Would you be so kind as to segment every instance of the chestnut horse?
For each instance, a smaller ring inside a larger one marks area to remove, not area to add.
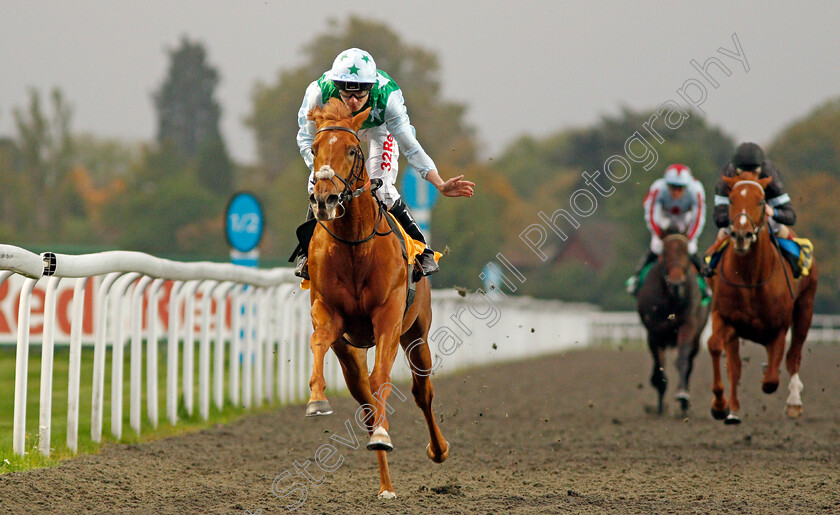
[[[314,191],[308,198],[318,223],[309,245],[309,260],[311,315],[314,331],[310,343],[314,358],[306,416],[333,413],[326,398],[323,365],[326,352],[332,348],[340,362],[348,389],[364,409],[366,426],[371,438],[366,447],[377,452],[380,477],[379,497],[395,498],[385,451],[392,450],[386,411],[386,401],[391,390],[390,374],[401,343],[412,370],[412,393],[426,420],[430,435],[426,453],[434,462],[441,463],[448,457],[449,446],[436,423],[432,408],[433,390],[429,376],[433,359],[426,342],[432,316],[429,281],[425,278],[417,283],[414,301],[406,311],[408,269],[398,237],[390,230],[385,209],[374,198],[357,132],[368,115],[370,107],[354,116],[341,101],[333,99],[322,108],[314,107],[308,115],[318,128],[313,145],[315,178]],[[367,349],[375,346],[375,364],[368,377]]]
[[[765,208],[765,188],[772,178],[760,179],[755,173],[743,172],[737,177],[723,177],[731,189],[729,196],[730,240],[718,266],[719,272],[713,279],[712,332],[708,345],[712,360],[714,373],[712,415],[728,424],[740,424],[737,389],[741,373],[741,362],[739,354],[739,338],[750,340],[766,347],[768,359],[762,382],[762,390],[768,394],[775,392],[779,384],[779,375],[788,329],[792,328],[791,344],[784,359],[790,378],[786,412],[789,417],[798,417],[802,412],[800,393],[803,387],[798,374],[803,346],[811,324],[818,276],[815,261],[808,275],[793,280],[791,266],[782,256],[771,235]],[[720,370],[720,356],[725,349],[730,389],[729,401],[725,400]]]
[[[676,396],[683,413],[687,412],[690,402],[688,387],[694,359],[699,349],[700,337],[708,319],[709,306],[702,303],[702,293],[689,257],[688,240],[685,235],[674,231],[667,231],[663,241],[663,250],[657,262],[651,267],[637,295],[637,310],[647,330],[649,348],[653,358],[653,371],[650,382],[658,392],[658,414],[663,414],[663,399],[667,384],[664,367],[665,349],[676,347],[678,352],[677,365],[679,380]]]

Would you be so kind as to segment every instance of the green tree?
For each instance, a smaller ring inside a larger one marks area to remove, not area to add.
[[[797,222],[793,228],[798,236],[811,239],[815,246],[814,251],[819,270],[819,286],[815,303],[815,312],[837,312],[840,307],[840,244],[837,239],[836,222],[840,217],[840,210],[836,201],[840,191],[840,96],[824,103],[803,117],[793,122],[785,128],[767,149],[767,154],[779,167],[797,215]]]
[[[4,213],[10,216],[6,220],[18,238],[28,242],[58,240],[62,238],[64,225],[80,215],[78,195],[68,185],[68,173],[72,167],[73,145],[70,129],[72,117],[72,108],[65,100],[60,90],[56,88],[51,91],[49,110],[43,108],[40,93],[34,89],[29,90],[29,104],[25,109],[13,108],[13,115],[17,132],[15,156],[12,169],[6,171],[15,177],[4,176],[3,204],[13,207]]]
[[[206,53],[201,43],[194,43],[183,37],[179,48],[169,51],[170,62],[166,79],[154,96],[154,101],[158,117],[157,140],[159,144],[169,143],[187,159],[196,159],[199,165],[198,178],[203,185],[219,194],[230,193],[233,183],[234,167],[228,156],[219,128],[221,108],[214,98],[214,93],[219,81],[218,71],[206,62]]]

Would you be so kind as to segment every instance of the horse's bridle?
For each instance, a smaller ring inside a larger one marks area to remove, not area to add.
[[[662,255],[662,264],[661,268],[662,278],[668,285],[668,275],[669,267],[665,260],[664,255],[665,253],[663,249]],[[662,239],[664,245],[665,242],[670,239],[679,239],[688,242],[688,238],[682,234],[677,233],[675,234],[670,234],[666,236]],[[691,267],[690,261],[686,267],[682,267],[684,271],[687,279],[690,275],[688,272]]]
[[[338,188],[333,179],[336,178],[343,183],[344,187],[343,191],[339,194],[339,205],[343,205],[344,201],[348,202],[354,198],[360,196],[366,189],[370,187],[370,180],[366,181],[361,188],[354,189],[354,185],[362,180],[362,172],[364,164],[364,154],[361,146],[357,144],[355,147],[356,150],[350,176],[346,179],[340,176],[334,174],[328,179],[318,179],[314,178],[313,184],[318,180],[330,180]],[[344,126],[327,126],[317,130],[316,135],[322,132],[339,130],[351,133],[360,143],[360,139],[356,131]]]
[[[766,204],[766,199],[763,197],[760,203],[761,207],[761,214],[758,221],[753,220],[751,216],[745,212],[737,215],[746,217],[752,227],[751,236],[752,243],[756,242],[758,238],[758,235],[766,221],[766,212],[765,208]],[[743,180],[735,183],[732,188],[732,193],[736,187],[741,184],[748,185],[754,185],[760,188],[763,194],[764,189],[759,182],[749,180]],[[733,230],[733,223],[730,219],[729,229],[731,234]]]
[[[337,178],[344,185],[344,189],[339,195],[339,205],[345,214],[344,202],[349,202],[371,187],[371,180],[369,179],[359,188],[353,188],[357,183],[363,180],[364,156],[361,146],[357,144],[350,176],[346,179],[334,173],[328,178],[314,178],[313,184],[319,180],[329,180],[338,188],[333,179]],[[368,241],[378,235],[388,235],[391,231],[381,233],[376,230],[384,214],[384,209],[377,201],[378,209],[378,216],[373,225],[373,231],[367,237],[357,240],[347,240],[334,233],[318,219],[318,223],[327,233],[340,242],[351,245],[358,245]],[[316,135],[322,132],[339,130],[351,133],[359,142],[361,141],[356,131],[344,126],[326,126],[317,130]]]

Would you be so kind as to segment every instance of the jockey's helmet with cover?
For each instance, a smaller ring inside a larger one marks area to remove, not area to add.
[[[746,142],[738,146],[732,160],[733,165],[737,171],[754,171],[763,166],[766,160],[763,151],[756,143]]]
[[[368,52],[357,48],[350,48],[338,54],[330,70],[326,73],[326,78],[332,81],[340,91],[351,92],[364,92],[371,89],[377,81],[377,68],[374,60]]]

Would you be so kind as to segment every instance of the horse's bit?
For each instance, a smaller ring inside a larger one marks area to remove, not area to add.
[[[320,180],[329,180],[337,187],[333,179],[336,178],[344,184],[344,190],[340,193],[338,205],[342,208],[342,214],[339,218],[346,212],[343,204],[359,196],[367,189],[371,186],[371,180],[366,181],[360,188],[353,189],[353,185],[362,180],[362,173],[364,165],[364,155],[360,145],[356,145],[355,150],[356,150],[350,176],[346,179],[333,173],[329,178],[315,178],[315,181]],[[372,233],[366,237],[359,240],[348,240],[341,237],[332,232],[318,219],[318,224],[323,228],[334,238],[343,243],[351,245],[357,245],[371,240],[374,236],[391,234],[392,230],[384,233],[377,232],[377,228],[382,220],[384,208],[378,201],[378,217],[374,224]],[[342,126],[327,126],[317,130],[316,135],[322,132],[338,130],[351,133],[359,142],[361,140],[355,130]]]

